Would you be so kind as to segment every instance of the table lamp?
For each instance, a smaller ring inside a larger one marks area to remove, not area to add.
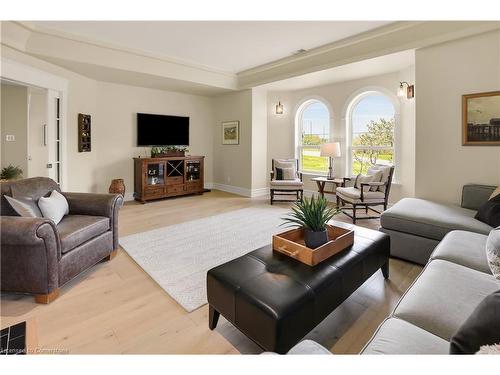
[[[327,179],[331,180],[334,179],[333,170],[333,157],[341,157],[340,144],[339,142],[332,142],[334,143],[330,143],[322,144],[320,147],[320,156],[329,158],[329,163],[328,174]]]

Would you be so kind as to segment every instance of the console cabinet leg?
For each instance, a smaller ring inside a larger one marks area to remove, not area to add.
[[[220,314],[219,312],[214,309],[210,304],[209,307],[209,328],[210,330],[214,330],[216,328]]]

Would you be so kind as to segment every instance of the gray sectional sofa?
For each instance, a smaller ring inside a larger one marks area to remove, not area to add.
[[[391,254],[419,263],[427,263],[420,275],[402,297],[391,314],[384,320],[370,340],[362,350],[360,354],[449,354],[450,339],[484,298],[490,294],[500,289],[500,282],[491,274],[486,255],[486,243],[489,233],[493,228],[474,219],[475,211],[491,194],[496,187],[480,185],[464,185],[461,207],[446,205],[419,199],[403,199],[382,215],[381,230],[391,235]],[[328,350],[317,343],[305,340],[290,350],[289,354],[330,354]]]
[[[416,198],[405,198],[401,200],[382,214],[380,230],[390,235],[391,239],[391,256],[396,257],[425,265],[434,249],[448,232],[455,230],[463,230],[483,234],[488,234],[492,227],[474,218],[478,208],[488,199],[496,187],[484,185],[468,184],[463,187],[461,206],[449,205]]]
[[[459,230],[448,232],[432,254],[430,260],[420,275],[402,297],[392,313],[379,327],[371,339],[362,350],[360,354],[449,354],[449,340],[484,298],[500,288],[500,283],[491,273],[487,262],[485,250],[487,235]],[[331,352],[317,343],[305,340],[290,350],[289,354],[327,354]]]

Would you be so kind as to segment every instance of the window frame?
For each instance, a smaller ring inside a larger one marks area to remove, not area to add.
[[[295,158],[299,160],[299,169],[301,173],[320,176],[326,176],[328,172],[328,166],[324,171],[304,170],[302,162],[302,151],[304,147],[302,143],[302,119],[303,113],[308,106],[314,103],[318,102],[324,105],[328,112],[328,142],[332,142],[333,124],[333,112],[330,105],[324,98],[317,96],[310,96],[302,99],[299,103],[295,112],[295,137],[294,142]],[[320,145],[307,145],[308,148],[320,149]]]
[[[346,144],[345,148],[346,156],[346,175],[353,177],[353,158],[352,154],[354,150],[387,150],[392,148],[386,146],[353,146],[352,143],[353,138],[352,133],[353,128],[352,123],[353,112],[358,104],[367,97],[373,95],[382,95],[391,103],[394,109],[394,138],[392,149],[393,153],[393,164],[395,167],[395,173],[393,177],[393,184],[398,182],[399,173],[400,137],[400,103],[397,97],[388,90],[381,87],[368,87],[358,90],[352,94],[348,100],[344,112],[345,113],[344,118],[346,122]]]

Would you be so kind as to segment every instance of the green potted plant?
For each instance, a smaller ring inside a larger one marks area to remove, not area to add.
[[[296,202],[292,207],[292,212],[281,219],[286,220],[282,225],[288,224],[288,226],[296,227],[300,227],[304,229],[304,238],[306,246],[313,249],[318,247],[328,242],[328,234],[326,225],[332,218],[340,212],[340,210],[336,208],[328,207],[328,201],[323,197],[314,198],[314,194],[310,199],[304,197],[303,201]]]
[[[11,180],[21,178],[23,173],[23,170],[18,166],[9,165],[9,166],[2,168],[0,175],[0,179],[3,180]]]

